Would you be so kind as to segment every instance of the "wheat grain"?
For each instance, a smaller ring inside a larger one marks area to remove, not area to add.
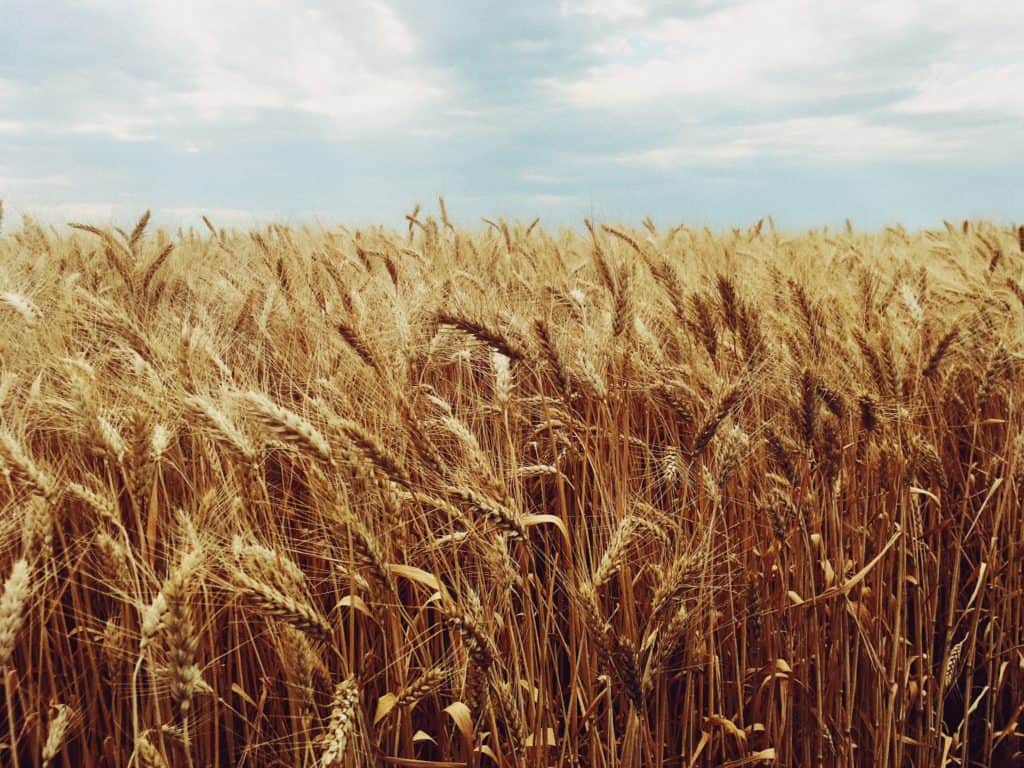
[[[0,463],[16,482],[22,483],[34,492],[49,500],[56,493],[56,486],[47,474],[41,471],[24,450],[19,442],[7,431],[0,429]]]
[[[328,621],[313,607],[302,600],[283,593],[275,587],[249,575],[243,571],[233,571],[230,576],[235,586],[251,605],[266,615],[283,621],[313,638],[328,643],[334,631]]]
[[[358,727],[357,716],[357,709],[359,701],[359,686],[357,678],[351,675],[336,686],[331,707],[330,723],[323,739],[324,744],[319,765],[323,768],[332,768],[343,765],[354,733]]]
[[[47,735],[41,754],[44,768],[48,767],[60,751],[69,727],[72,715],[72,709],[66,705],[58,703],[54,706],[55,711],[51,718],[48,726]]]
[[[143,733],[136,738],[135,743],[134,756],[140,768],[169,768],[169,764],[163,755],[153,744],[150,740],[147,734]]]
[[[5,669],[13,654],[18,633],[23,623],[25,608],[31,592],[30,571],[28,561],[23,558],[15,562],[0,594],[0,669]]]
[[[262,425],[276,437],[286,443],[308,450],[327,463],[332,460],[332,452],[329,444],[318,430],[308,421],[297,414],[274,403],[266,394],[259,392],[247,392],[242,396],[245,404],[249,406],[250,412]]]

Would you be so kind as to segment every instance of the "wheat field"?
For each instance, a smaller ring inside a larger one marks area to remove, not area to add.
[[[487,220],[474,230],[451,224],[442,202],[437,217],[416,209],[400,230],[290,227],[156,231],[144,215],[132,232],[75,223],[59,232],[29,220],[0,240],[0,684],[0,764],[14,766],[667,766],[1024,766],[1024,281],[1024,231],[972,221],[935,231],[777,231],[771,221],[732,231],[591,224],[573,231]]]

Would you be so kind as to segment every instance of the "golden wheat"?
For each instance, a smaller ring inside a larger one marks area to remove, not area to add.
[[[1024,396],[1024,230],[980,222],[928,230],[778,232],[770,219],[732,230],[585,223],[580,233],[500,220],[459,228],[444,205],[436,216],[417,206],[406,230],[288,227],[155,231],[147,213],[125,230],[77,224],[62,232],[32,222],[0,238],[0,673],[0,763],[25,766],[388,765],[546,766],[1017,765],[1022,754]]]

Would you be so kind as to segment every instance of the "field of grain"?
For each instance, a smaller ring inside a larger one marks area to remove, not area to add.
[[[590,224],[573,231],[487,221],[473,230],[452,226],[441,204],[439,217],[410,213],[407,230],[269,227],[254,231],[153,231],[144,216],[132,232],[80,224],[56,232],[31,222],[0,238],[0,764],[15,766],[680,766],[1024,766],[1024,377],[1024,232],[973,221],[928,231],[778,233],[770,221],[732,231]]]

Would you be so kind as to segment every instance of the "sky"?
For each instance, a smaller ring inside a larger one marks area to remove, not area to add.
[[[453,220],[472,226],[486,215],[575,226],[585,217],[614,222],[740,226],[770,214],[779,226],[797,228],[835,224],[933,226],[946,219],[986,217],[1007,224],[1024,217],[1024,3],[1007,0],[724,0],[343,0],[332,2],[297,0],[121,0],[0,0],[0,189],[8,221],[25,212],[45,221],[128,222],[149,207],[163,224],[192,223],[204,212],[220,226],[244,226],[266,221],[398,224],[417,201],[436,213],[436,197],[443,194]]]

